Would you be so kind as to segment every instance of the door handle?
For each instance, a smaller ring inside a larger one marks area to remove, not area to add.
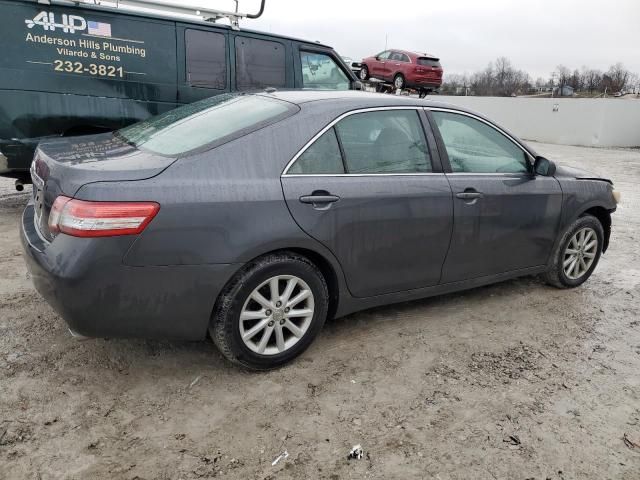
[[[301,196],[299,200],[301,203],[310,204],[318,204],[333,203],[339,201],[340,197],[333,195],[309,195],[305,196]]]
[[[480,198],[483,196],[482,193],[478,192],[461,192],[456,194],[456,197],[460,199],[469,200]]]
[[[316,190],[311,195],[301,196],[299,199],[300,202],[306,204],[311,204],[315,210],[326,210],[330,208],[332,204],[340,200],[340,196],[333,195],[326,191],[322,190]]]

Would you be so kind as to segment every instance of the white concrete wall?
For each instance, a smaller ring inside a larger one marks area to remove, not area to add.
[[[559,144],[605,147],[640,147],[640,100],[604,99],[513,98],[503,97],[443,96],[435,95],[428,98],[437,101],[441,101],[465,107],[483,114],[497,123],[505,127],[523,139]]]

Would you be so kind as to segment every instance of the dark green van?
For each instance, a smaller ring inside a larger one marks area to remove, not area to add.
[[[0,27],[3,51],[0,57],[0,175],[18,178],[17,186],[29,182],[29,168],[37,142],[46,137],[91,134],[117,129],[184,104],[221,93],[267,88],[307,88],[348,90],[358,85],[355,76],[331,47],[314,42],[246,30],[238,31],[227,26],[204,21],[185,21],[154,15],[90,6],[56,6],[33,0],[0,0]]]

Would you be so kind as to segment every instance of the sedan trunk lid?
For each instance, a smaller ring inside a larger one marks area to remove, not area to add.
[[[158,175],[175,161],[175,157],[166,157],[139,150],[112,133],[61,139],[41,144],[37,148],[31,168],[35,211],[35,222],[42,236],[47,240],[53,239],[48,227],[49,214],[54,201],[59,195],[74,196],[83,185],[94,182],[125,181],[144,180]]]

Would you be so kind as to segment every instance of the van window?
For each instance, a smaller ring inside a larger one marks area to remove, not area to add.
[[[237,90],[260,89],[267,87],[285,87],[286,81],[285,48],[283,44],[276,42],[237,36],[235,40]]]
[[[335,62],[332,58],[324,54],[307,52],[301,51],[300,54],[302,67],[303,81],[303,88],[330,90],[349,90],[350,86],[350,82],[347,76]]]
[[[186,54],[187,74],[187,83],[194,86],[205,87],[219,89],[226,89],[227,79],[226,52],[226,40],[224,35],[217,33],[191,29],[185,31]]]
[[[188,105],[183,106],[116,132],[116,136],[139,149],[169,156],[179,156],[194,150],[233,139],[256,130],[293,114],[296,110],[290,103],[265,96],[238,94],[222,94]]]

